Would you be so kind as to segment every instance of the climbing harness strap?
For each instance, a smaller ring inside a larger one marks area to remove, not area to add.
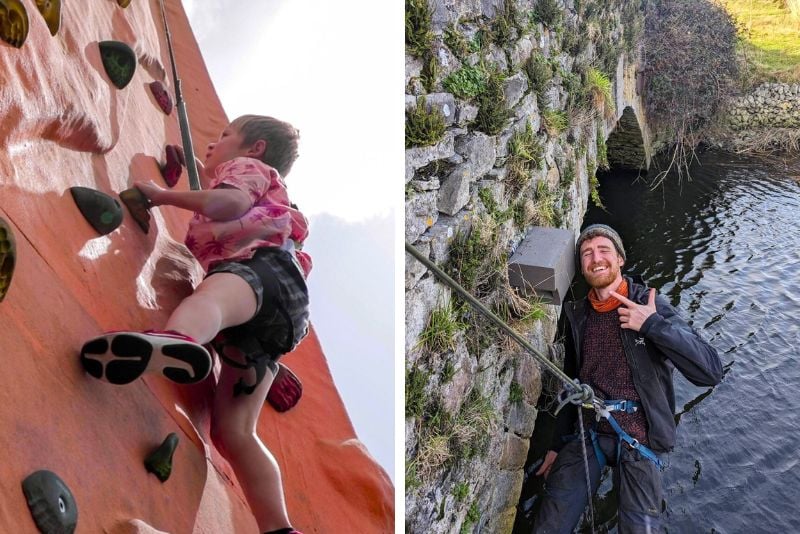
[[[288,329],[286,341],[281,346],[271,341],[267,347],[254,337],[249,337],[242,341],[237,341],[235,345],[231,344],[245,359],[244,364],[225,355],[225,350],[229,343],[224,333],[219,333],[212,343],[222,362],[237,369],[254,369],[256,375],[254,383],[247,385],[242,377],[234,386],[233,391],[234,398],[243,393],[247,395],[252,394],[264,378],[268,367],[274,375],[278,373],[277,359],[291,349],[294,336],[294,329],[288,312],[281,306],[276,306],[276,310],[285,319]]]
[[[645,458],[653,462],[661,471],[667,466],[653,451],[625,432],[611,414],[611,412],[606,405],[598,408],[597,412],[599,416],[607,419],[612,428],[617,434],[620,440],[625,442],[632,448],[636,450]],[[624,403],[631,411],[626,413],[633,413],[641,407],[640,403],[633,401],[609,401],[611,406],[618,406],[618,403]],[[618,409],[617,411],[627,411],[627,409]]]

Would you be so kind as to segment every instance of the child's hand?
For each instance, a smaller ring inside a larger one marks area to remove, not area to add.
[[[161,197],[166,190],[156,184],[152,181],[146,182],[140,182],[138,181],[133,184],[137,188],[146,196],[153,206],[158,206],[163,204]]]

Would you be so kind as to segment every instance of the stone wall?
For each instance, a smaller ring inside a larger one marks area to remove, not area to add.
[[[733,130],[743,130],[767,126],[777,128],[800,128],[800,84],[764,83],[747,96],[738,98],[729,104],[727,111],[727,121]]]
[[[430,29],[410,38],[407,25],[406,84],[407,140],[412,115],[424,108],[432,126],[429,143],[407,143],[405,239],[506,319],[545,355],[554,339],[560,307],[523,302],[507,286],[507,259],[532,226],[558,226],[578,232],[587,205],[595,170],[606,160],[605,143],[625,110],[638,120],[641,142],[650,143],[635,80],[638,34],[626,35],[626,23],[641,23],[633,1],[595,2],[564,0],[407,0],[406,11],[413,23]],[[536,360],[492,329],[420,263],[406,254],[405,286],[406,332],[406,532],[511,532],[543,380]],[[587,71],[595,66],[611,84],[610,98],[604,99],[586,85]],[[537,61],[553,74],[545,82],[532,71]]]

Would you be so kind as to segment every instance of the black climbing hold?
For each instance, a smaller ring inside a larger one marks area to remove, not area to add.
[[[117,88],[122,89],[128,85],[134,74],[137,61],[135,53],[127,44],[117,41],[102,41],[99,45],[102,61],[105,69],[112,82]]]
[[[39,470],[28,476],[21,484],[32,516],[40,532],[47,534],[72,534],[76,527],[78,512],[74,497],[68,487],[55,473],[45,470]]]
[[[90,188],[76,186],[69,188],[73,198],[82,214],[94,229],[101,235],[105,235],[115,230],[121,224],[123,217],[122,208],[117,200],[106,194]]]
[[[36,0],[35,3],[37,8],[44,18],[51,35],[55,36],[59,29],[61,20],[61,0]]]
[[[2,302],[9,288],[15,264],[16,254],[14,237],[11,228],[5,220],[0,217],[0,302]]]
[[[167,90],[161,81],[155,80],[149,84],[150,89],[159,106],[167,116],[171,113],[173,106],[172,100]]]
[[[165,482],[169,478],[172,468],[172,458],[179,441],[178,436],[174,433],[170,433],[165,439],[160,446],[148,455],[144,462],[147,471],[154,474],[161,482]]]
[[[149,231],[149,227],[150,215],[148,211],[151,203],[139,189],[134,187],[126,190],[119,193],[120,198],[126,206],[134,219],[146,235]]]
[[[0,38],[16,48],[20,48],[24,42],[28,33],[29,21],[26,9],[20,0],[0,0]]]

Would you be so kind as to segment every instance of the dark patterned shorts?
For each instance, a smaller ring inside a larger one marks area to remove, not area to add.
[[[209,269],[208,276],[225,271],[240,276],[252,287],[257,299],[257,310],[255,316],[246,323],[222,330],[212,343],[216,351],[242,363],[254,358],[265,358],[271,362],[277,361],[282,355],[293,350],[308,332],[309,305],[307,287],[299,266],[289,252],[273,247],[265,247],[257,250],[253,258],[246,260],[222,262]],[[269,366],[274,369],[274,364]]]

